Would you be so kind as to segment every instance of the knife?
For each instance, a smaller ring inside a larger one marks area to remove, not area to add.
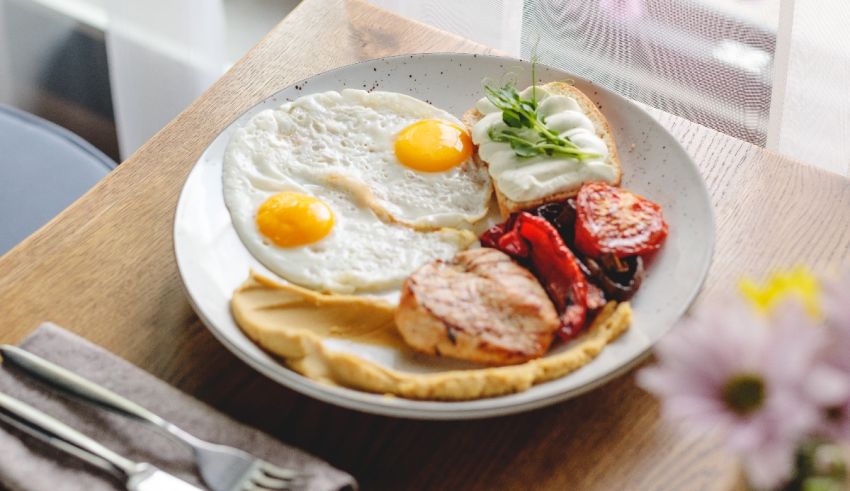
[[[68,454],[81,459],[108,472],[123,482],[129,491],[201,491],[203,490],[159,469],[148,463],[131,461],[52,417],[14,398],[0,392],[0,420]]]

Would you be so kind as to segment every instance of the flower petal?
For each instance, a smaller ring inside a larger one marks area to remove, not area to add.
[[[756,451],[749,452],[741,455],[744,468],[751,483],[758,489],[774,489],[791,478],[794,467],[794,445],[786,442],[772,442],[772,444],[763,446]]]

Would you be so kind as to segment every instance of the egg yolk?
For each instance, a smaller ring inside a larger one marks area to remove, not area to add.
[[[405,166],[418,171],[431,172],[439,172],[447,170],[462,163],[468,159],[472,152],[472,142],[468,133],[456,125],[445,121],[430,119],[416,122],[406,127],[400,132],[395,141],[395,153],[399,161]]]
[[[330,207],[322,201],[314,197],[296,192],[282,192],[269,198],[259,207],[256,218],[256,222],[260,232],[275,244],[281,247],[295,247],[317,242],[329,234],[334,224],[334,216]]]

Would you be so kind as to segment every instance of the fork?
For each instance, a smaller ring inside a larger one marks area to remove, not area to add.
[[[155,467],[149,463],[132,461],[120,455],[58,420],[7,394],[0,393],[0,421],[5,423],[69,455],[80,459],[102,469],[121,481],[129,491],[202,491],[201,489]]]
[[[10,365],[66,394],[122,415],[151,425],[166,435],[183,443],[193,451],[200,474],[207,486],[213,491],[240,491],[291,490],[299,486],[304,475],[291,469],[283,468],[257,458],[246,452],[232,447],[208,442],[192,435],[145,408],[61,367],[19,348],[3,344],[0,348],[4,364]]]

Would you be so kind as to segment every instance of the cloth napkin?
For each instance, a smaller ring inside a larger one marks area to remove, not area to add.
[[[351,476],[304,452],[287,446],[260,431],[239,423],[99,347],[53,324],[44,323],[20,344],[22,348],[68,369],[144,406],[202,439],[243,449],[274,464],[303,471],[307,476],[304,489],[319,490],[356,489],[356,482]],[[23,401],[93,438],[119,454],[136,461],[146,461],[206,490],[196,471],[191,451],[145,425],[60,395],[12,368],[4,367],[0,371],[0,391]],[[120,490],[125,488],[108,474],[63,453],[0,422],[0,488],[8,488],[13,491]]]

